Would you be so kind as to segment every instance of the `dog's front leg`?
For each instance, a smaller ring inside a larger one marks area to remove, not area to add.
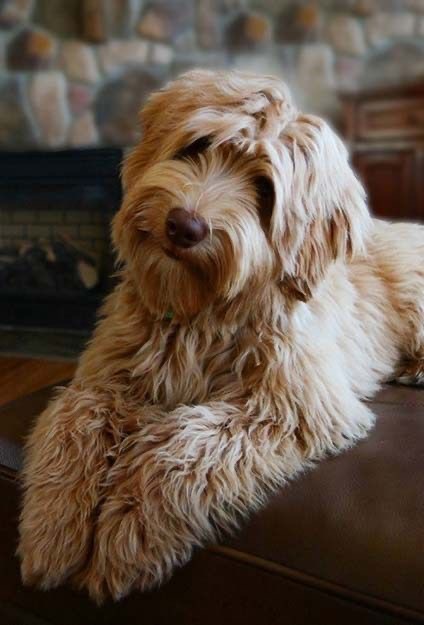
[[[306,461],[294,431],[290,432],[283,419],[279,422],[272,418],[255,418],[244,413],[238,408],[225,402],[215,402],[200,406],[182,406],[171,412],[152,414],[139,429],[130,434],[122,444],[118,459],[108,475],[108,492],[98,519],[91,563],[79,578],[80,585],[87,587],[91,596],[100,603],[107,594],[119,599],[133,588],[147,589],[169,577],[175,567],[184,564],[190,557],[194,546],[214,539],[218,531],[232,529],[242,515],[261,503],[266,493],[299,470]]]
[[[85,563],[92,536],[93,518],[101,496],[101,489],[107,473],[109,458],[117,441],[113,424],[114,398],[101,390],[93,391],[75,383],[62,391],[39,418],[27,444],[23,477],[24,499],[20,522],[20,541],[18,553],[22,560],[21,569],[24,583],[36,583],[45,588],[55,586]]]

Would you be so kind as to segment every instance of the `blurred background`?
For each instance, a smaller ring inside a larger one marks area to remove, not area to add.
[[[212,68],[232,67],[279,75],[290,84],[300,108],[326,116],[348,142],[354,165],[366,185],[374,213],[384,217],[421,220],[424,216],[424,0],[105,0],[0,0],[0,326],[19,330],[19,343],[25,328],[89,332],[98,303],[110,286],[108,279],[113,267],[109,238],[109,220],[120,204],[119,166],[124,150],[138,139],[137,112],[149,93],[182,71],[197,66]],[[10,333],[1,332],[0,345],[9,339]]]
[[[336,122],[340,121],[341,113],[338,91],[406,83],[424,74],[424,0],[327,0],[321,1],[279,0],[0,0],[0,59],[2,75],[0,86],[0,144],[2,148],[18,149],[129,145],[137,138],[137,111],[149,92],[180,72],[192,67],[234,67],[280,75],[292,85],[300,105],[308,110],[326,114]]]
[[[21,454],[22,437],[33,417],[43,410],[55,384],[65,384],[75,372],[77,359],[93,328],[99,304],[113,285],[114,264],[109,232],[111,219],[121,203],[120,166],[125,150],[138,140],[137,114],[148,94],[189,67],[236,68],[278,75],[290,84],[300,108],[325,116],[347,142],[354,167],[366,186],[373,213],[383,218],[424,221],[424,0],[86,0],[0,0],[0,504],[0,625],[70,623],[138,623],[148,610],[147,622],[182,622],[193,603],[193,622],[228,622],[230,612],[238,623],[252,621],[274,592],[283,593],[284,616],[271,601],[262,622],[297,622],[401,623],[421,621],[419,594],[418,556],[412,558],[422,527],[422,500],[410,486],[421,467],[422,445],[419,392],[404,396],[389,388],[378,399],[383,426],[353,459],[342,460],[341,481],[328,478],[336,464],[314,482],[288,496],[288,506],[277,501],[265,524],[257,523],[247,535],[247,551],[277,554],[289,547],[281,562],[286,573],[280,589],[274,567],[260,577],[242,571],[241,560],[234,569],[216,552],[222,566],[207,559],[208,584],[200,577],[193,593],[181,591],[202,568],[196,567],[156,600],[150,595],[132,603],[107,604],[104,611],[93,613],[85,598],[61,590],[42,593],[22,589],[13,552],[16,544],[17,492],[12,482]],[[234,610],[226,593],[219,594],[235,570]],[[330,494],[309,500],[316,483]],[[326,506],[336,487],[335,506]],[[337,579],[346,596],[337,596]],[[261,539],[262,526],[272,542]],[[303,519],[310,514],[311,534]],[[308,587],[302,590],[302,570]],[[315,569],[316,589],[310,581]],[[290,580],[291,563],[296,573]]]

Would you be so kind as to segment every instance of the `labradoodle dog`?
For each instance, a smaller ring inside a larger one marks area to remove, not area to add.
[[[345,449],[366,434],[375,419],[363,399],[372,396],[382,382],[395,378],[423,384],[424,378],[424,227],[387,223],[370,218],[363,189],[350,168],[345,147],[324,120],[297,111],[284,84],[273,77],[199,71],[189,72],[151,97],[141,115],[143,139],[127,158],[123,172],[125,198],[112,226],[120,264],[120,281],[103,306],[100,321],[70,386],[61,390],[37,422],[27,444],[19,547],[24,581],[48,588],[70,579],[99,602],[109,595],[117,599],[133,589],[147,589],[163,581],[190,558],[194,548],[235,527],[241,518],[264,502],[268,494],[316,460]]]

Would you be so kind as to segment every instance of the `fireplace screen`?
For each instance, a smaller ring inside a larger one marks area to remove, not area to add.
[[[119,150],[86,150],[64,152],[0,154],[0,323],[6,324],[77,329],[90,329],[98,306],[110,286],[109,282],[113,267],[109,233],[111,219],[120,202],[119,166],[122,155]]]

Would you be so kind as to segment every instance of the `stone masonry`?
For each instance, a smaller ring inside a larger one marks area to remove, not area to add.
[[[213,68],[230,67],[280,75],[290,83],[301,106],[337,120],[339,109],[337,92],[363,85],[375,85],[424,76],[424,2],[420,0],[231,0],[0,0],[0,149],[24,150],[33,148],[54,149],[69,147],[131,145],[138,137],[137,112],[149,93],[180,72],[196,66]]]

